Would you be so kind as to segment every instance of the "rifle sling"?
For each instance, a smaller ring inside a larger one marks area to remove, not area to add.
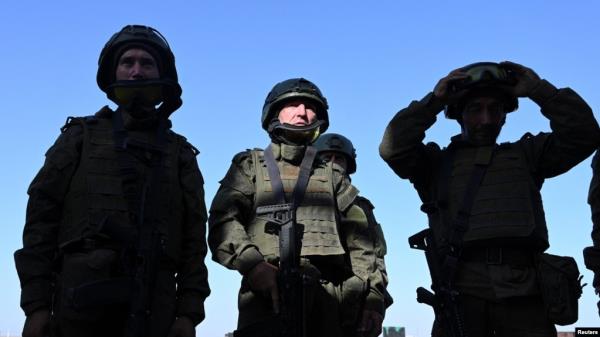
[[[136,270],[132,274],[132,289],[129,318],[125,332],[125,336],[145,336],[148,328],[148,316],[151,312],[151,301],[149,297],[153,294],[160,255],[160,247],[156,247],[158,231],[157,224],[160,213],[160,181],[165,151],[155,151],[156,160],[151,161],[151,169],[145,177],[137,209],[133,206],[137,203],[129,201],[130,208],[137,217],[138,240],[136,250],[138,257],[137,262],[143,264],[135,266]],[[128,143],[127,131],[124,127],[120,108],[113,113],[113,132],[119,165],[123,175],[132,169],[127,153]],[[166,143],[167,121],[164,117],[159,119],[156,131],[155,148],[163,149]]]
[[[454,220],[447,224],[447,234],[449,246],[444,260],[443,266],[444,274],[448,283],[453,281],[457,268],[457,264],[462,248],[464,235],[468,230],[472,207],[476,196],[493,156],[496,146],[486,146],[477,148],[474,166],[467,185],[461,206],[458,211]],[[448,188],[454,153],[452,152],[446,155],[442,164],[441,190],[445,195],[440,193],[442,197],[447,197]],[[448,220],[445,216],[444,220]]]
[[[300,205],[305,194],[313,164],[317,152],[316,148],[308,145],[301,163],[298,178],[292,194],[291,202],[293,206],[293,212],[295,213],[296,208]],[[286,203],[285,193],[278,166],[273,154],[271,144],[264,150],[264,155],[271,184],[275,198],[277,203],[282,204]]]

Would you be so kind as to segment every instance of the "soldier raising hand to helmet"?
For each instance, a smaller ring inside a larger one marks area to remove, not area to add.
[[[560,259],[571,267],[566,273],[571,281],[556,286],[567,287],[566,296],[557,300],[553,285],[548,286],[550,268],[544,268],[553,258],[543,253],[549,245],[540,190],[545,179],[565,173],[590,155],[599,145],[600,130],[589,106],[571,88],[558,89],[528,68],[511,62],[480,62],[454,70],[439,81],[432,92],[397,113],[386,128],[380,147],[380,154],[399,177],[410,180],[423,202],[422,210],[428,215],[430,239],[425,247],[437,246],[427,260],[438,261],[437,267],[444,273],[433,272],[435,298],[428,300],[437,311],[432,336],[443,336],[449,331],[468,336],[556,336],[555,324],[568,324],[577,319],[576,302],[581,293],[577,278],[578,272],[573,259]],[[518,108],[518,97],[527,97],[540,106],[542,114],[549,119],[552,133],[525,134],[519,141],[497,144],[497,138],[509,114]],[[434,143],[423,144],[426,130],[434,124],[440,111],[460,124],[461,132],[450,139],[450,144],[445,149]],[[566,311],[555,310],[550,305],[558,302]]]
[[[195,326],[204,319],[203,302],[210,293],[204,261],[207,250],[205,238],[207,216],[204,200],[203,180],[196,161],[197,150],[182,136],[172,131],[169,116],[182,105],[174,56],[166,40],[157,30],[146,26],[128,25],[111,37],[102,50],[98,63],[97,84],[117,106],[116,111],[106,106],[92,116],[69,118],[56,142],[47,152],[45,163],[30,185],[22,248],[15,253],[15,261],[21,284],[21,306],[27,317],[23,331],[25,337],[60,336],[122,336],[191,337],[195,335]]]

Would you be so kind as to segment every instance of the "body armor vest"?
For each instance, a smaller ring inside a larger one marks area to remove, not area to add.
[[[297,208],[296,215],[297,224],[303,227],[301,256],[327,255],[343,255],[345,252],[340,241],[336,218],[336,203],[334,199],[333,181],[331,167],[315,167],[311,176],[301,205]],[[257,207],[276,204],[275,198],[262,151],[252,150],[252,154],[256,175],[256,190],[254,204]],[[270,234],[265,232],[266,220],[255,216],[248,228],[248,232],[253,242],[257,244],[262,254],[269,259],[279,256],[279,240],[277,234]],[[298,177],[299,167],[288,163],[284,160],[277,160],[286,198],[290,198]]]
[[[468,229],[463,238],[465,245],[473,244],[479,240],[499,240],[505,242],[515,241],[533,243],[535,247],[544,250],[548,247],[548,238],[543,207],[540,193],[541,183],[536,184],[528,165],[523,151],[518,143],[506,143],[497,147],[494,156],[476,193],[470,214]],[[477,147],[461,147],[456,149],[443,149],[442,160],[450,160],[450,167],[438,176],[437,192],[438,196],[438,209],[442,212],[429,212],[429,219],[437,230],[437,239],[442,241],[450,235],[449,226],[457,214],[465,195],[470,176],[473,171]],[[446,193],[439,185],[444,183],[448,184]],[[440,170],[444,170],[445,162]]]
[[[70,124],[80,124],[83,128],[83,141],[79,165],[73,177],[64,203],[62,223],[60,227],[59,238],[62,247],[86,238],[99,239],[113,246],[129,246],[137,244],[139,229],[139,218],[150,198],[157,200],[152,220],[145,216],[142,226],[154,226],[163,240],[163,252],[174,261],[179,261],[182,233],[183,196],[179,182],[179,151],[186,140],[167,130],[163,148],[158,148],[153,144],[156,131],[128,131],[127,136],[127,144],[125,148],[116,148],[112,119],[107,118],[87,117],[73,119]],[[144,185],[155,183],[152,179],[153,165],[159,165],[160,197],[144,196]]]

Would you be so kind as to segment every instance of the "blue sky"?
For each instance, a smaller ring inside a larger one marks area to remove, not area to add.
[[[206,182],[207,205],[211,200],[234,154],[245,149],[265,146],[269,140],[260,126],[260,112],[266,95],[275,82],[300,75],[316,82],[330,102],[330,131],[342,133],[354,141],[358,154],[358,171],[353,180],[364,195],[372,200],[388,241],[389,253],[387,261],[395,303],[388,312],[384,324],[406,326],[408,335],[428,336],[433,315],[430,308],[415,302],[415,287],[430,284],[423,255],[407,246],[407,237],[426,226],[426,218],[419,210],[420,201],[409,183],[398,178],[378,156],[377,148],[387,123],[397,111],[430,91],[439,79],[453,69],[473,62],[510,60],[528,66],[557,86],[574,88],[595,110],[600,109],[600,43],[599,3],[592,1],[369,1],[144,1],[5,1],[0,12],[0,40],[3,44],[0,60],[4,80],[0,81],[4,127],[0,135],[0,152],[4,158],[0,170],[0,210],[3,215],[0,230],[0,265],[5,274],[0,280],[0,335],[19,332],[24,318],[18,305],[19,287],[11,252],[19,248],[27,198],[26,189],[68,115],[90,115],[109,102],[95,84],[98,54],[108,38],[126,24],[148,24],[163,32],[175,53],[185,105],[173,115],[174,130],[185,135],[202,153],[197,157]],[[591,282],[593,274],[584,268],[580,250],[591,243],[589,234],[592,226],[586,199],[591,172],[588,159],[566,174],[547,181],[542,190],[551,242],[550,253],[575,256],[586,281]],[[212,262],[207,258],[212,294],[206,301],[207,319],[198,328],[198,336],[221,336],[235,328],[238,274]],[[525,132],[549,131],[549,124],[534,103],[521,98],[519,110],[509,116],[500,141],[516,140]],[[580,319],[576,326],[599,326],[592,287],[587,285],[580,303]],[[444,145],[459,129],[455,122],[440,118],[427,134],[427,140]]]

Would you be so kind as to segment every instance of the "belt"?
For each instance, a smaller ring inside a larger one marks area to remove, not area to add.
[[[499,265],[503,264],[533,266],[535,260],[534,256],[536,255],[535,251],[530,249],[509,247],[471,247],[462,249],[460,260],[467,262],[475,262],[484,263],[490,265]]]

